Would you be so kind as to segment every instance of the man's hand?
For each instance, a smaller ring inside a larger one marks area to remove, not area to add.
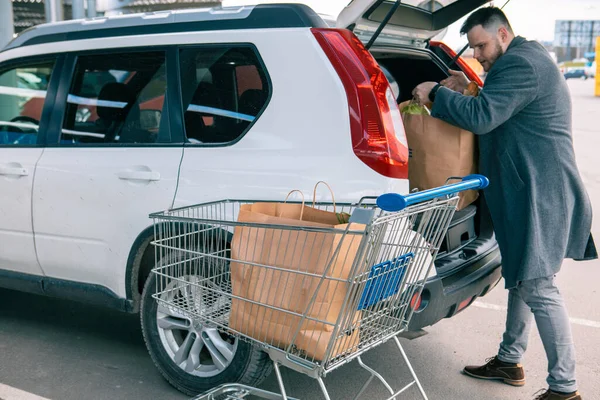
[[[436,82],[425,82],[420,84],[413,90],[412,95],[420,105],[424,105],[430,102],[429,95],[431,91],[437,84]]]
[[[469,84],[469,80],[463,72],[459,71],[452,70],[448,70],[450,76],[440,82],[444,86],[454,91],[458,92],[462,94]]]

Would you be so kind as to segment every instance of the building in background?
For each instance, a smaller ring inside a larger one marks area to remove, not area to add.
[[[97,15],[101,16],[104,15],[125,14],[139,12],[146,12],[170,9],[187,8],[212,7],[221,5],[221,0],[95,0],[89,3],[96,4]],[[17,34],[30,27],[47,22],[45,1],[52,1],[50,0],[0,0],[1,1],[12,1],[13,11],[14,33]],[[73,0],[56,0],[53,2],[60,7],[59,14],[62,19],[72,19],[72,4]],[[86,10],[88,4],[88,0],[83,0]]]
[[[555,24],[555,38],[553,43],[554,51],[559,62],[575,60],[579,60],[586,58],[588,62],[594,62],[595,52],[596,37],[600,36],[600,20],[557,20]]]
[[[14,33],[17,34],[33,26],[47,22],[44,0],[11,0],[13,5]],[[71,19],[71,11],[70,0],[68,4],[62,4],[63,19]],[[1,1],[8,1],[6,0],[0,0]]]
[[[222,2],[221,0],[96,0],[98,5],[98,9],[105,15],[125,14],[156,11],[173,9],[190,8],[211,7],[220,6]]]

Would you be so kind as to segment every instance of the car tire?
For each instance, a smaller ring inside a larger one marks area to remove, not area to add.
[[[160,372],[173,387],[187,395],[196,396],[217,386],[228,383],[239,383],[255,387],[271,374],[274,365],[268,355],[257,346],[243,340],[229,336],[214,328],[210,328],[208,341],[204,330],[199,331],[198,327],[190,328],[198,323],[167,307],[159,306],[159,302],[153,297],[157,290],[157,276],[152,272],[144,285],[141,302],[141,328],[146,346],[154,363]],[[213,355],[214,350],[227,347],[228,357],[220,358]],[[197,354],[193,355],[196,344],[200,339],[202,348]],[[188,352],[189,356],[182,362],[182,355]],[[221,346],[208,346],[212,343],[220,342]],[[189,362],[194,370],[189,372],[188,366]],[[199,362],[198,368],[193,365]],[[210,368],[211,361],[214,368]],[[190,326],[185,328],[186,323]],[[177,328],[181,324],[181,329]]]

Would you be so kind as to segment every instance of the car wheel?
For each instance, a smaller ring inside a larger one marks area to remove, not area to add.
[[[231,298],[226,295],[219,296],[212,292],[209,296],[198,294],[202,291],[192,289],[204,277],[193,274],[180,276],[181,280],[172,280],[163,288],[162,280],[152,273],[146,281],[141,300],[141,323],[144,340],[154,364],[170,384],[187,395],[194,396],[225,383],[239,383],[251,386],[257,386],[271,373],[273,365],[268,355],[257,346],[225,333],[217,328],[215,324],[204,324],[198,319],[165,304],[188,302],[207,311],[226,325],[228,320]],[[210,268],[184,268],[188,271],[215,271]],[[157,292],[157,279],[161,289],[158,301],[153,297]],[[215,286],[220,283],[215,280]],[[205,278],[202,284],[206,284]]]

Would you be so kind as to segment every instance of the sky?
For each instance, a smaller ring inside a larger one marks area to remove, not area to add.
[[[600,20],[600,0],[510,0],[504,10],[516,34],[531,40],[540,40],[553,41],[555,21],[559,19],[593,19]],[[337,16],[344,6],[348,4],[349,0],[227,0],[223,0],[223,6],[274,2],[305,3],[319,13]],[[466,38],[460,36],[459,32],[463,19],[450,26],[443,41],[453,48],[462,47],[466,42]],[[497,6],[502,6],[506,0],[497,0],[493,2]],[[445,0],[437,0],[442,2]]]

